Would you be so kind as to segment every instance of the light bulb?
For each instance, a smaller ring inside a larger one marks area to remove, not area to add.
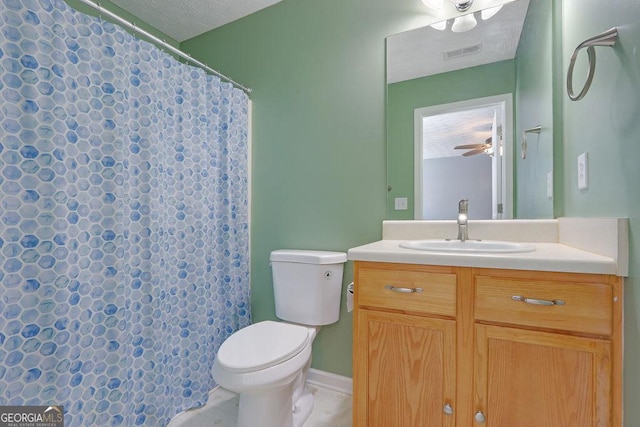
[[[447,21],[445,20],[443,21],[437,22],[430,25],[433,28],[437,30],[442,31],[446,29],[447,25]]]
[[[443,0],[422,0],[422,1],[426,6],[436,10],[438,10],[442,8],[442,4]]]
[[[477,22],[473,14],[465,15],[455,18],[451,28],[451,32],[464,32],[470,30],[476,26]]]
[[[498,6],[482,10],[481,12],[481,16],[482,20],[487,20],[489,19],[499,12],[503,5]]]

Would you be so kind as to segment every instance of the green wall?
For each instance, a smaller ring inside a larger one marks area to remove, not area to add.
[[[618,216],[630,218],[630,276],[625,285],[625,378],[624,382],[625,402],[625,426],[637,426],[640,419],[640,406],[637,401],[640,394],[640,152],[640,54],[637,49],[640,42],[640,3],[636,0],[618,0],[605,4],[596,0],[563,0],[563,52],[565,73],[573,50],[582,41],[614,26],[619,28],[619,41],[614,48],[596,46],[597,66],[591,89],[581,101],[571,102],[563,91],[556,96],[562,96],[564,121],[564,162],[562,171],[565,185],[564,207],[566,216]],[[588,151],[589,161],[589,189],[577,190],[577,156]],[[585,66],[576,65],[575,88],[579,88],[585,75],[579,73]]]
[[[552,0],[530,0],[526,21],[522,31],[515,60],[516,87],[515,92],[515,148],[516,154],[514,163],[515,175],[515,218],[552,218],[554,214],[553,198],[547,196],[547,174],[553,171],[553,146],[554,138],[553,107],[553,17]],[[539,125],[543,128],[539,134],[527,133],[527,158],[523,159],[520,154],[523,131]]]
[[[387,119],[388,123],[387,140],[388,152],[387,156],[388,184],[391,188],[387,197],[387,218],[401,220],[414,218],[414,109],[515,92],[515,65],[513,60],[499,62],[401,82],[388,85],[387,102]],[[394,197],[407,197],[409,202],[407,211],[395,211],[394,206]]]
[[[343,251],[381,238],[381,223],[385,215],[386,174],[385,145],[385,36],[404,30],[423,7],[420,2],[390,2],[386,0],[285,0],[245,18],[183,43],[182,48],[253,89],[252,210],[252,306],[254,321],[275,318],[271,274],[268,261],[270,251],[280,248],[298,248]],[[352,315],[345,312],[344,300],[339,323],[323,327],[314,345],[313,366],[319,369],[351,376]],[[348,263],[343,286],[352,281],[352,266]]]

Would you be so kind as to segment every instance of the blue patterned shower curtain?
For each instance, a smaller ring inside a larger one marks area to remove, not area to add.
[[[185,65],[148,43],[138,40],[115,25],[76,12],[60,0],[0,0],[0,405],[64,405],[66,426],[163,425],[179,411],[203,403],[214,384],[209,371],[216,352],[226,336],[250,323],[247,176],[248,99],[244,93],[197,68]]]

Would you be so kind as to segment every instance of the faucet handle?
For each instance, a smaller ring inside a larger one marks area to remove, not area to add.
[[[458,209],[459,213],[467,213],[468,209],[468,199],[461,199],[459,202],[459,204]]]

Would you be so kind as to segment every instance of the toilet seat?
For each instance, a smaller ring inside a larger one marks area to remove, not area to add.
[[[217,362],[228,371],[237,372],[249,372],[261,370],[278,364],[295,356],[309,343],[309,330],[304,326],[272,321],[264,321],[253,324],[238,331],[230,336],[221,346],[216,356]]]

